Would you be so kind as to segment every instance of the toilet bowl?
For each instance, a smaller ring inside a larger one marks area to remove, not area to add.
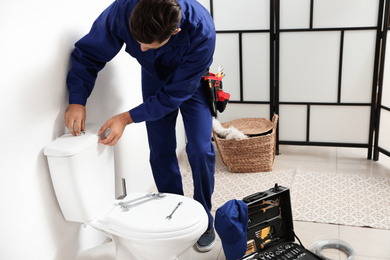
[[[103,232],[114,241],[117,260],[167,260],[182,259],[178,256],[185,254],[192,247],[207,228],[208,222],[208,217],[202,205],[193,199],[180,195],[165,193],[159,198],[140,203],[150,198],[148,193],[130,193],[121,200],[115,200],[114,195],[114,159],[112,147],[98,144],[99,137],[96,128],[90,126],[88,131],[81,136],[76,137],[69,134],[60,137],[45,147],[44,153],[47,157],[53,185],[60,208],[66,220],[81,223],[88,225]],[[146,199],[136,200],[145,196]],[[190,259],[186,255],[185,260]]]
[[[208,217],[201,204],[190,198],[173,194],[166,194],[164,198],[147,202],[125,211],[119,205],[106,214],[103,221],[105,229],[111,234],[116,243],[117,259],[121,259],[121,254],[126,257],[122,259],[153,259],[170,260],[175,259],[189,249],[206,230],[208,223]],[[123,201],[130,200],[144,196],[145,194],[137,193],[128,195]],[[171,219],[166,218],[173,212]],[[179,207],[176,206],[181,203]]]
[[[148,193],[133,193],[127,195],[123,200],[115,201],[112,206],[102,215],[88,223],[90,226],[103,231],[111,237],[115,244],[117,260],[150,260],[154,259],[165,260],[171,260],[176,259],[196,243],[197,239],[204,233],[207,228],[208,222],[208,217],[201,204],[190,198],[180,195],[164,193],[165,197],[161,199],[148,201],[142,204],[126,210],[119,205],[119,203],[134,200],[134,199],[143,197]],[[173,212],[171,219],[166,218]],[[181,203],[179,207],[176,206]]]

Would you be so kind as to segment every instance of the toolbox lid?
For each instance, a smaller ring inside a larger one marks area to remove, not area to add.
[[[188,197],[166,193],[164,198],[152,200],[124,211],[119,205],[108,215],[109,229],[115,233],[119,234],[125,237],[127,236],[135,238],[156,239],[170,238],[176,236],[186,235],[199,229],[206,230],[208,223],[208,217],[202,205],[198,202]],[[122,200],[124,202],[144,196],[146,193],[135,193],[129,195]],[[172,218],[168,220],[166,217],[170,215],[175,209],[179,202],[183,202],[172,215]]]
[[[293,243],[295,239],[292,214],[290,191],[287,187],[276,185],[268,190],[259,192],[246,196],[243,200],[248,206],[248,217],[249,217],[247,233],[247,240],[248,244],[247,251],[243,259],[245,259],[250,255],[260,254],[278,246],[282,243]]]

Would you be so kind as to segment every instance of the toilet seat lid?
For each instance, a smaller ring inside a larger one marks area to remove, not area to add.
[[[150,201],[132,208],[127,211],[123,211],[120,206],[115,207],[107,216],[110,230],[114,233],[120,234],[124,236],[128,236],[140,238],[152,238],[156,239],[184,235],[200,228],[208,221],[208,217],[202,205],[191,198],[174,194],[165,193],[166,197],[159,199]],[[121,201],[123,202],[144,196],[146,193],[135,193],[129,195]],[[171,214],[180,201],[182,203],[176,210],[169,221],[165,218]]]

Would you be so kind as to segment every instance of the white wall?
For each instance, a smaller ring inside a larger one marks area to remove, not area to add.
[[[95,231],[64,220],[58,206],[52,186],[46,159],[42,149],[50,142],[65,132],[63,118],[68,96],[65,81],[70,64],[69,56],[75,41],[87,33],[94,19],[110,4],[112,0],[70,0],[66,1],[50,0],[17,0],[1,0],[0,5],[0,82],[1,96],[0,109],[1,113],[0,120],[1,151],[0,158],[0,204],[1,208],[0,221],[1,238],[0,245],[0,259],[15,260],[67,260],[74,259],[79,251],[102,242],[104,238]],[[112,116],[130,109],[141,102],[140,79],[140,69],[138,63],[123,51],[99,74],[96,87],[87,105],[87,122],[102,124]],[[126,176],[128,192],[154,189],[148,161],[149,153],[144,122],[127,127],[123,137],[116,146],[117,187],[120,187],[120,179]],[[180,147],[184,146],[184,132],[180,131]]]

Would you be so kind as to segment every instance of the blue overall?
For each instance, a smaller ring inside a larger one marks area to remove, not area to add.
[[[155,182],[159,191],[179,194],[183,194],[182,182],[176,155],[176,137],[175,133],[176,121],[179,108],[182,115],[187,139],[186,150],[193,174],[194,190],[194,199],[200,202],[204,207],[209,216],[209,230],[213,225],[213,218],[210,212],[211,208],[211,198],[214,188],[215,152],[211,142],[212,118],[208,107],[206,93],[201,84],[201,78],[207,67],[211,66],[215,45],[215,30],[213,21],[207,10],[196,1],[192,0],[177,0],[182,9],[183,18],[180,24],[181,31],[177,34],[172,36],[168,42],[159,49],[151,49],[145,52],[141,52],[140,45],[130,34],[128,19],[134,7],[139,0],[117,0],[108,7],[95,21],[89,33],[77,42],[71,55],[72,65],[67,78],[67,83],[69,91],[69,103],[86,105],[87,100],[93,89],[98,72],[118,53],[124,44],[127,52],[139,62],[142,67],[142,84],[143,102],[129,111],[134,123],[146,122],[150,152],[150,162]]]

